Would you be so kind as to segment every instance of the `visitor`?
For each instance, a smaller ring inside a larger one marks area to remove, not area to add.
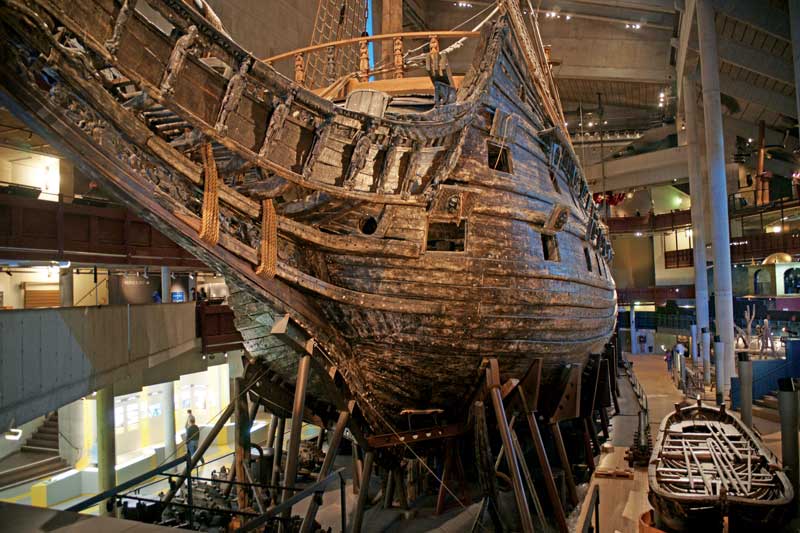
[[[208,295],[206,291],[205,287],[201,287],[198,298],[199,301],[204,301],[208,299]]]
[[[195,288],[193,286],[190,291],[190,301],[196,301],[197,299],[197,292]]]
[[[680,357],[684,357],[686,353],[686,348],[682,342],[681,343],[680,339],[676,339],[677,342],[673,350],[675,356]]]
[[[195,425],[196,423],[195,418],[193,414],[191,409],[187,409],[187,419],[185,424],[185,428],[188,429],[190,425]]]
[[[153,303],[162,303],[162,299],[160,294],[159,291],[154,291],[152,295],[152,299]]]
[[[187,452],[190,457],[195,457],[194,456],[197,451],[199,442],[200,432],[199,428],[194,422],[194,417],[191,418],[192,422],[186,429],[186,438]],[[202,456],[199,461],[204,464]]]
[[[673,365],[673,351],[670,349],[665,351],[665,360],[667,364],[667,369],[670,374],[672,373]]]

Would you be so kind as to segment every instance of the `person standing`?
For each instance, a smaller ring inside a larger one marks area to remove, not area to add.
[[[187,453],[193,458],[198,448],[200,433],[199,427],[194,423],[194,417],[192,417],[192,423],[186,427],[186,435]],[[201,456],[200,460],[205,464]]]
[[[667,364],[667,369],[670,374],[672,373],[673,365],[673,352],[671,349],[667,349],[665,353],[665,360]]]

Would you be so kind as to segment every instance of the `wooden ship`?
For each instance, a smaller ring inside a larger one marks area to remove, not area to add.
[[[648,470],[649,484],[649,499],[655,510],[657,525],[671,531],[707,530],[722,531],[723,518],[727,518],[729,531],[751,531],[755,528],[782,526],[791,515],[794,492],[789,480],[780,467],[777,459],[755,434],[736,417],[727,412],[724,405],[718,408],[704,405],[698,400],[696,405],[684,407],[679,406],[662,420]]]
[[[592,354],[601,353],[616,324],[616,293],[609,266],[614,253],[568,135],[548,60],[534,18],[529,21],[515,0],[502,0],[481,32],[436,31],[353,38],[315,45],[263,61],[237,45],[202,0],[2,0],[1,102],[107,186],[136,213],[226,277],[231,292],[229,302],[248,351],[245,388],[281,417],[293,416],[289,461],[299,439],[299,418],[329,427],[345,412],[352,435],[366,451],[406,446],[409,441],[458,437],[472,420],[469,402],[487,397],[487,383],[524,383],[530,390],[528,412],[539,411],[558,433],[558,420],[579,416],[580,376]],[[476,39],[475,58],[463,78],[451,75],[444,42]],[[392,63],[370,68],[366,45],[373,41],[392,46]],[[424,39],[426,45],[416,56],[403,48],[410,39]],[[275,70],[289,61],[292,79]],[[355,53],[354,72],[341,57]],[[569,468],[562,442],[560,457]]]

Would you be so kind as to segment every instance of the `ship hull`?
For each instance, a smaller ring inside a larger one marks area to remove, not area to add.
[[[615,327],[616,302],[606,243],[591,229],[594,213],[565,143],[558,140],[534,97],[517,42],[502,20],[484,35],[474,66],[458,93],[458,102],[417,117],[372,117],[341,109],[298,88],[267,67],[251,63],[242,103],[227,109],[234,77],[222,79],[192,56],[178,57],[182,45],[159,35],[139,13],[125,13],[113,2],[88,2],[79,5],[57,2],[3,2],[6,46],[2,58],[3,103],[92,174],[100,177],[127,206],[227,278],[231,291],[230,303],[250,357],[266,362],[291,387],[297,366],[298,351],[271,333],[275,322],[285,313],[316,342],[338,375],[337,386],[361,408],[359,414],[374,433],[388,432],[403,420],[402,410],[434,410],[446,421],[459,422],[468,416],[464,406],[482,384],[482,359],[496,357],[505,378],[523,378],[535,359],[541,359],[543,384],[556,389],[564,365],[586,363],[589,354],[599,352]],[[257,190],[224,182],[221,240],[214,245],[199,237],[202,169],[196,158],[174,148],[176,138],[161,136],[143,118],[146,114],[112,91],[102,76],[109,69],[122,74],[147,97],[231,154],[262,169],[261,191],[274,179],[281,180],[278,193],[277,277],[256,274],[262,231]],[[270,137],[280,107],[252,88],[261,82],[288,106],[278,136]],[[245,64],[247,55],[209,28],[218,47]],[[318,397],[321,411],[329,401],[321,376],[312,376],[309,394]],[[197,67],[170,78],[178,58]],[[53,27],[66,28],[69,39],[50,31]],[[131,57],[136,44],[143,55]],[[356,166],[359,149],[364,159]]]

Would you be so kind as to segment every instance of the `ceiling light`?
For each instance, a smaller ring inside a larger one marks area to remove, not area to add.
[[[571,20],[571,15],[566,15],[566,20]]]
[[[663,108],[663,104],[664,106],[663,102],[659,102],[658,106],[659,108]]]
[[[626,196],[629,199],[633,198],[633,192],[628,192]]]
[[[636,233],[635,231],[635,236],[637,237],[641,237],[643,235],[642,232],[637,231]]]
[[[458,2],[454,2],[454,6],[462,8],[472,8],[473,6],[471,3],[467,2],[460,1]]]
[[[747,142],[750,143],[754,142],[753,141],[753,139],[752,138],[748,138]]]
[[[17,428],[11,428],[6,432],[4,434],[4,438],[7,440],[17,441],[21,439],[22,434],[22,430]]]
[[[588,128],[589,126],[590,128],[594,126],[594,123],[593,122],[589,122],[588,124]]]
[[[664,92],[662,92],[659,94],[659,98],[663,99],[665,96]]]

